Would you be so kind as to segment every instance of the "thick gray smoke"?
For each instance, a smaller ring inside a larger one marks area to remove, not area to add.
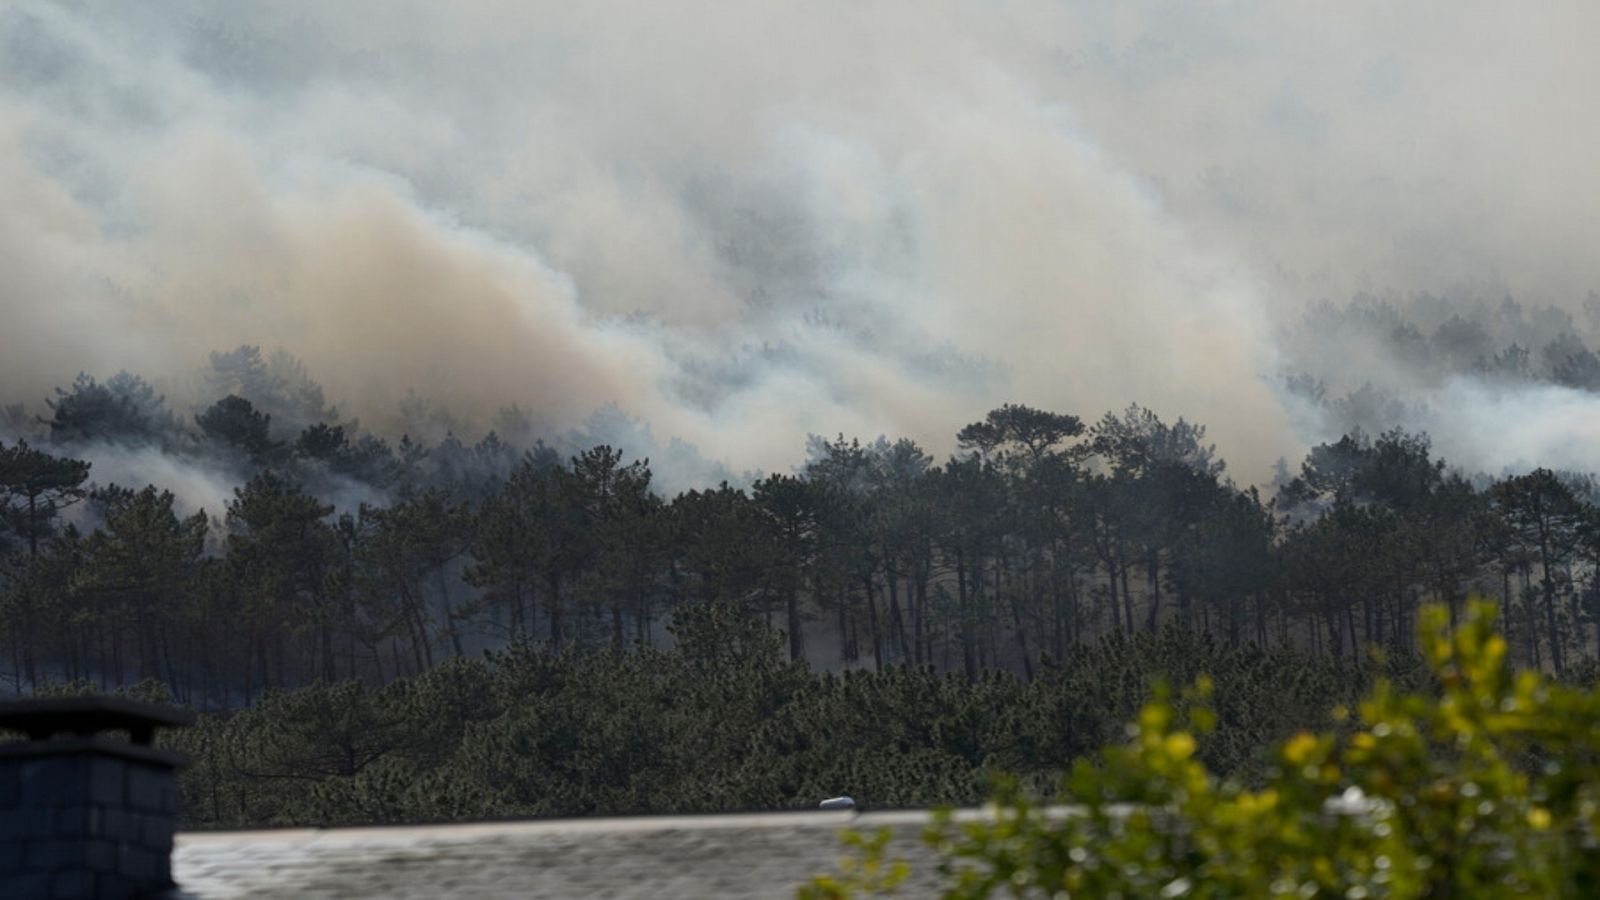
[[[807,432],[908,435],[941,452],[959,426],[1004,400],[1093,416],[1131,401],[1203,422],[1244,480],[1322,434],[1275,385],[1286,364],[1276,330],[1309,299],[1369,288],[1401,293],[1469,284],[1568,305],[1599,284],[1600,167],[1593,105],[1600,9],[1590,4],[1421,3],[1385,6],[1243,3],[604,2],[19,2],[0,4],[0,378],[4,399],[36,402],[79,371],[144,373],[178,400],[209,352],[252,343],[291,351],[363,425],[399,430],[405,400],[418,395],[485,424],[512,403],[550,434],[579,427],[601,408],[740,471],[797,463]],[[1524,403],[1455,386],[1432,406],[1462,411],[1439,425],[1440,446],[1526,413]],[[1513,453],[1534,461],[1577,437],[1562,421],[1595,414],[1593,395],[1553,398]]]

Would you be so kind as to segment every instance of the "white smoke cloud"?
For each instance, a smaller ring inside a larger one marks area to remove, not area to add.
[[[1582,473],[1600,472],[1600,395],[1557,385],[1500,386],[1476,378],[1451,378],[1437,394],[1436,405],[1421,423],[1455,466],[1496,475],[1523,472],[1539,467]]]
[[[181,457],[166,453],[154,446],[127,447],[95,443],[73,447],[72,457],[91,463],[86,488],[106,488],[113,485],[137,489],[151,483],[174,494],[176,511],[182,516],[204,511],[208,518],[220,521],[227,511],[227,504],[234,499],[234,487],[241,482],[236,473],[208,461]]]
[[[1590,6],[1545,5],[1537,11],[1471,3],[1332,13],[1293,4],[910,3],[230,3],[170,0],[143,4],[15,2],[0,16],[0,317],[0,380],[7,398],[35,401],[80,370],[130,370],[176,385],[212,351],[247,343],[287,348],[365,425],[390,428],[411,389],[482,421],[514,402],[554,433],[611,404],[662,440],[679,438],[733,469],[781,470],[800,459],[806,433],[906,434],[944,451],[958,427],[1005,400],[1093,416],[1131,401],[1204,423],[1243,479],[1305,440],[1268,381],[1282,364],[1272,328],[1307,296],[1376,284],[1402,292],[1472,281],[1565,301],[1600,283],[1585,241],[1600,209],[1586,86],[1600,82],[1600,64],[1579,39],[1598,23]]]

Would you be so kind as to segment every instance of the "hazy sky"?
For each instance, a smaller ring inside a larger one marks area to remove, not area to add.
[[[1452,289],[1574,306],[1600,284],[1600,97],[1600,5],[1585,3],[808,2],[0,2],[0,396],[36,403],[82,368],[104,377],[123,367],[162,381],[177,398],[208,352],[250,342],[294,352],[347,410],[382,428],[408,389],[485,420],[497,407],[517,402],[550,428],[570,427],[608,403],[739,468],[784,469],[799,458],[806,432],[909,435],[942,452],[958,427],[1005,400],[1093,417],[1133,401],[1203,422],[1244,481],[1318,434],[1278,398],[1276,326],[1314,298]],[[1562,397],[1564,416],[1595,413],[1591,397]],[[1520,408],[1498,396],[1479,405],[1503,417]]]

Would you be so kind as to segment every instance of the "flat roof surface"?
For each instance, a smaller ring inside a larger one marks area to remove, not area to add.
[[[906,858],[913,866],[913,880],[901,890],[906,897],[935,895],[934,858],[919,838],[930,817],[926,810],[869,813],[809,811],[755,814],[499,822],[432,826],[179,833],[173,857],[173,873],[182,898],[501,898],[790,898],[811,875],[833,873],[846,852],[837,835],[846,827],[871,833],[886,827],[895,833],[888,856]]]

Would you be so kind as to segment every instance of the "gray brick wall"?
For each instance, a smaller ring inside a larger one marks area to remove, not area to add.
[[[40,755],[22,755],[23,744],[6,748],[14,752],[0,758],[0,898],[112,898],[141,896],[171,884],[170,864],[177,800],[175,775],[172,766],[88,751],[60,752],[47,741],[30,743]]]

